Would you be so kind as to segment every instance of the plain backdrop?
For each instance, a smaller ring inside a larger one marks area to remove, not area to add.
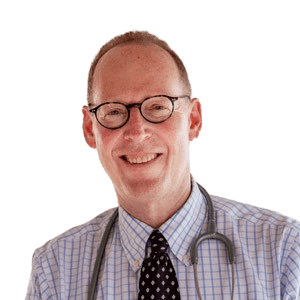
[[[24,299],[31,269],[31,258],[34,250],[56,236],[73,227],[88,221],[107,209],[116,206],[117,202],[113,186],[101,166],[96,151],[88,147],[83,137],[81,107],[86,104],[87,77],[91,62],[102,45],[115,36],[131,30],[146,30],[167,41],[182,59],[187,69],[193,89],[193,96],[199,98],[202,105],[203,125],[199,138],[191,143],[190,161],[193,176],[211,194],[270,209],[299,220],[299,191],[300,145],[299,140],[300,84],[300,1],[156,1],[33,1],[3,1],[0,8],[1,42],[1,87],[0,91],[1,107],[0,119],[1,141],[1,193],[1,299]]]

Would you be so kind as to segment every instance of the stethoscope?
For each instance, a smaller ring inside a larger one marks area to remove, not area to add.
[[[235,299],[234,298],[235,278],[235,271],[234,266],[236,254],[234,245],[226,236],[216,232],[216,215],[211,199],[209,195],[203,187],[198,184],[200,190],[204,196],[206,200],[208,209],[209,209],[208,216],[208,225],[207,232],[198,236],[195,240],[191,246],[190,251],[191,260],[193,267],[196,287],[198,298],[202,300],[200,290],[197,270],[198,256],[198,248],[201,242],[210,239],[220,240],[225,244],[228,251],[228,255],[229,261],[231,265],[232,281],[232,287],[231,300]],[[99,275],[101,262],[102,262],[108,238],[113,225],[118,215],[118,207],[114,212],[109,221],[107,225],[101,241],[100,247],[99,247],[91,281],[88,293],[88,300],[92,300],[95,299],[97,283]]]

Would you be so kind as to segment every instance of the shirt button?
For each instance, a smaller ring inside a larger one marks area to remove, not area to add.
[[[140,261],[137,260],[133,261],[133,265],[134,267],[138,267],[139,266],[139,262]]]
[[[190,255],[186,255],[184,256],[184,260],[186,263],[190,263],[191,261]]]

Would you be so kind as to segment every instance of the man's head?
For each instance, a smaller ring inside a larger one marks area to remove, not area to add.
[[[200,102],[196,99],[188,100],[184,98],[179,98],[174,104],[174,110],[170,118],[162,123],[151,123],[142,117],[138,108],[134,107],[130,108],[130,117],[127,123],[118,129],[109,129],[102,126],[85,105],[83,109],[84,117],[83,128],[86,141],[92,147],[97,149],[101,163],[113,182],[120,204],[124,207],[147,201],[143,205],[151,205],[149,199],[155,201],[155,197],[159,192],[162,196],[190,181],[189,158],[189,142],[198,136],[202,124]],[[157,95],[165,95],[173,97],[181,97],[190,91],[172,55],[156,43],[148,42],[131,42],[111,47],[102,55],[100,60],[92,65],[90,73],[90,88],[89,93],[90,109],[106,102],[119,102],[124,104],[141,103],[145,98]],[[120,111],[112,111],[111,115],[120,114]],[[156,103],[154,109],[162,109]],[[126,202],[130,197],[131,203]]]
[[[185,91],[187,95],[191,96],[191,86],[189,81],[187,72],[183,63],[177,54],[170,48],[166,42],[149,33],[145,31],[138,31],[132,32],[132,31],[126,33],[122,35],[117,36],[111,40],[103,46],[95,57],[90,68],[88,79],[88,99],[89,107],[93,102],[94,88],[94,73],[97,65],[100,59],[111,49],[119,45],[132,44],[137,44],[144,45],[155,44],[167,51],[171,56],[176,64],[182,81],[185,87]]]

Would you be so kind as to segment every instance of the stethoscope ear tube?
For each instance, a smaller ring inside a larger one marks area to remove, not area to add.
[[[202,300],[200,290],[198,276],[197,268],[198,258],[198,248],[201,242],[210,239],[220,240],[225,244],[228,251],[228,256],[232,269],[232,288],[231,299],[234,299],[235,281],[235,270],[234,265],[236,257],[236,253],[234,245],[225,235],[216,232],[216,214],[210,197],[206,190],[202,186],[198,184],[200,190],[204,196],[206,200],[208,209],[209,209],[208,216],[208,225],[207,232],[202,234],[197,237],[191,246],[190,250],[191,262],[193,266],[197,293],[199,300]]]
[[[221,241],[225,244],[228,251],[228,256],[230,264],[236,263],[235,262],[235,256],[236,258],[235,248],[232,242],[225,236],[217,232],[213,233],[205,233],[197,237],[196,239],[191,246],[190,251],[191,260],[192,264],[197,264],[198,262],[198,250],[199,244],[203,241],[210,239],[220,240]]]
[[[235,248],[232,242],[224,235],[220,233],[216,232],[216,214],[210,197],[206,190],[199,184],[197,183],[200,190],[204,196],[206,200],[208,209],[209,209],[208,216],[208,225],[207,232],[198,236],[195,240],[191,246],[190,250],[191,260],[192,264],[197,264],[198,262],[198,248],[200,243],[205,240],[212,239],[220,240],[221,241],[225,244],[228,251],[229,260],[230,264],[231,264],[235,263],[235,259],[236,255]]]

